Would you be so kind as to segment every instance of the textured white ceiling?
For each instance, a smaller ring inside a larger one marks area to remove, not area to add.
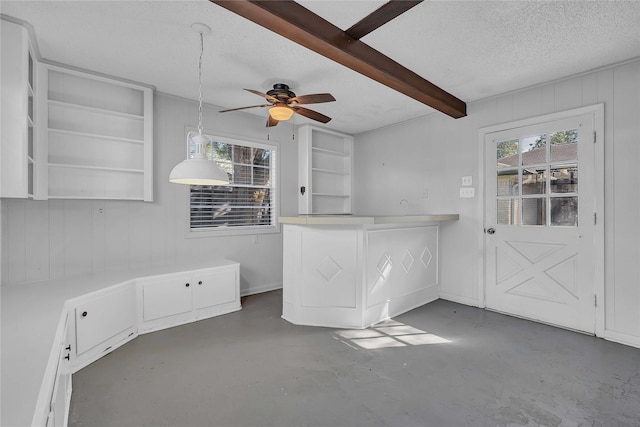
[[[199,36],[189,28],[193,22],[204,22],[214,30],[206,39],[203,65],[205,102],[227,108],[260,104],[262,99],[241,89],[250,88],[267,92],[275,82],[287,82],[298,95],[322,92],[331,92],[338,101],[309,107],[334,118],[326,127],[353,134],[432,113],[432,109],[289,41],[206,0],[178,1],[1,1],[1,13],[29,22],[34,28],[42,58],[157,86],[156,90],[197,100],[197,63],[199,51]],[[366,43],[459,98],[467,102],[567,76],[640,56],[640,1],[473,1],[425,1],[362,39]],[[300,1],[303,5],[344,30],[380,6],[385,1]],[[263,108],[225,114],[257,114],[266,118],[267,110]],[[298,116],[296,123],[309,121]]]

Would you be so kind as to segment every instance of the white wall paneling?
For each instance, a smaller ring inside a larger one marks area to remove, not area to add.
[[[637,212],[640,205],[639,176],[635,171],[640,155],[640,59],[600,70],[468,104],[468,117],[456,120],[436,114],[355,136],[354,213],[403,214],[399,201],[404,198],[409,201],[409,210],[432,213],[447,211],[459,211],[460,221],[453,223],[444,223],[441,228],[441,297],[471,305],[479,304],[478,283],[482,270],[482,249],[477,246],[478,233],[482,233],[482,188],[476,188],[476,197],[472,199],[459,199],[460,176],[471,175],[478,184],[479,162],[478,130],[483,127],[600,103],[605,103],[604,167],[605,181],[604,220],[605,288],[605,310],[605,337],[640,347],[640,226],[637,220]],[[417,181],[428,188],[428,197],[424,198],[414,189]],[[389,141],[393,141],[393,150],[389,146]]]
[[[252,236],[237,236],[185,238],[188,216],[188,187],[167,182],[170,170],[185,157],[185,127],[196,127],[198,114],[196,102],[156,92],[154,101],[154,202],[107,200],[56,200],[40,201],[3,199],[2,212],[2,284],[17,284],[56,279],[104,271],[124,270],[179,263],[194,257],[203,259],[230,258],[241,263],[241,293],[245,294],[277,288],[282,285],[282,236],[278,233],[260,235],[257,245],[252,243]],[[270,143],[278,145],[280,161],[279,172],[281,214],[297,214],[297,142],[291,140],[291,130],[287,125],[270,129]],[[224,115],[224,121],[215,108],[205,105],[204,122],[207,131],[214,134],[228,135],[240,139],[266,140],[267,132],[263,120],[248,114],[236,113]]]

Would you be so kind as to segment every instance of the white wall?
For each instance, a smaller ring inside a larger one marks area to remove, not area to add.
[[[640,224],[637,217],[640,207],[640,175],[637,171],[640,160],[640,59],[594,72],[468,104],[468,117],[455,120],[438,113],[405,123],[357,135],[355,141],[355,157],[354,212],[359,213],[400,214],[404,212],[399,202],[404,198],[409,201],[409,212],[451,212],[460,214],[459,222],[443,224],[441,246],[441,297],[472,305],[478,305],[478,279],[482,254],[476,249],[478,236],[482,231],[481,199],[459,199],[461,176],[470,175],[478,183],[480,146],[478,141],[479,129],[483,127],[599,103],[605,103],[605,271],[606,337],[640,346]],[[428,191],[428,198],[421,198],[424,190]]]
[[[198,238],[185,238],[188,216],[188,187],[169,183],[168,178],[171,168],[185,157],[185,126],[196,127],[198,115],[196,102],[156,92],[154,103],[154,203],[136,201],[64,200],[39,201],[8,199],[2,200],[2,283],[16,284],[75,276],[104,271],[177,263],[192,256],[225,257],[241,263],[241,289],[244,294],[282,286],[282,233],[259,235],[258,244],[252,244],[252,236],[237,236]],[[281,125],[271,130],[270,141],[266,141],[265,119],[242,113],[219,114],[216,108],[205,106],[203,119],[205,131],[261,141],[278,145],[281,214],[297,214],[297,143],[291,140],[291,126]]]

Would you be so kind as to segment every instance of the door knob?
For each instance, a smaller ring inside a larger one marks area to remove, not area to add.
[[[494,228],[490,228],[486,230],[486,233],[492,235],[495,233],[495,229]]]

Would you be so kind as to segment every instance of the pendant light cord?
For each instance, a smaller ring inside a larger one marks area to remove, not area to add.
[[[199,134],[202,134],[203,128],[202,124],[203,120],[203,108],[202,103],[203,105],[202,84],[202,62],[203,56],[204,44],[203,40],[204,36],[203,32],[200,32],[200,37],[201,45],[199,61],[198,69],[199,91],[199,95],[198,126],[198,130]]]

